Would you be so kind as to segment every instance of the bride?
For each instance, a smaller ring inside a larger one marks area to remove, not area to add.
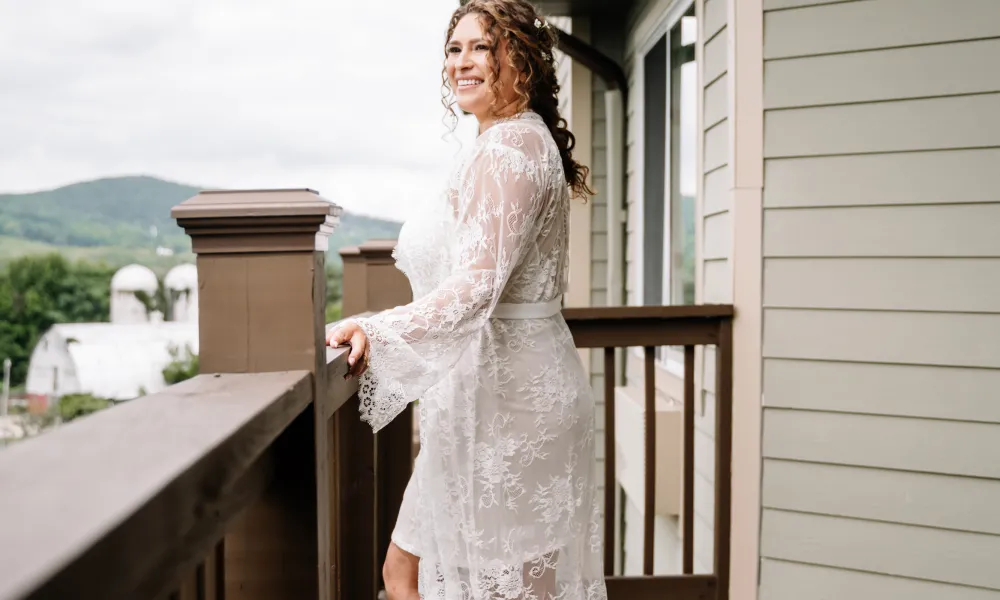
[[[574,139],[558,112],[558,87],[554,62],[555,33],[526,0],[471,0],[453,14],[446,37],[444,79],[459,107],[477,117],[481,130],[473,146],[457,164],[445,193],[401,230],[395,254],[397,265],[410,279],[414,302],[372,316],[348,321],[328,334],[330,346],[351,345],[349,376],[360,377],[361,416],[376,432],[419,398],[420,450],[404,497],[383,570],[389,600],[602,600],[607,597],[602,572],[602,533],[595,484],[595,409],[588,379],[560,310],[568,266],[568,220],[571,196],[586,198],[588,169],[571,158]]]

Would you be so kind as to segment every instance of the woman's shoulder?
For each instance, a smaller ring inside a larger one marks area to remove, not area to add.
[[[474,154],[482,158],[500,155],[516,156],[525,160],[537,161],[546,156],[549,150],[551,136],[541,119],[514,118],[500,121],[492,126],[478,138]]]

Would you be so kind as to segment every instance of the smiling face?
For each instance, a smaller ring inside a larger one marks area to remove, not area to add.
[[[497,46],[496,58],[491,60],[490,46],[492,41],[484,31],[478,14],[471,13],[464,16],[457,24],[446,46],[446,71],[450,86],[455,95],[458,106],[464,111],[474,114],[482,125],[487,126],[493,118],[500,116],[516,96],[512,82],[512,71],[507,62],[506,42],[502,38]],[[499,86],[494,85],[494,70],[492,64],[499,64]]]

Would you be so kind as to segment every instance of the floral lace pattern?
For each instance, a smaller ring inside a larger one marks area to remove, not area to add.
[[[565,289],[568,260],[569,197],[558,149],[538,114],[529,112],[490,126],[455,168],[447,193],[402,228],[395,254],[398,266],[410,279],[415,301],[358,321],[370,339],[370,367],[360,381],[361,417],[377,431],[418,398],[421,447],[392,538],[402,549],[420,556],[420,595],[426,599],[463,600],[605,600],[600,517],[595,488],[594,398],[573,340],[561,314],[542,319],[503,319],[490,317],[497,303],[538,303],[560,298]]]

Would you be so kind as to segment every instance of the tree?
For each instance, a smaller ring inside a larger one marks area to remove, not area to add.
[[[28,256],[11,261],[0,273],[0,358],[10,358],[13,362],[11,384],[16,387],[24,382],[31,352],[38,340],[53,324],[71,322],[100,322],[109,320],[110,300],[110,281],[114,271],[107,264],[71,263],[59,254]]]
[[[325,272],[326,274],[326,298],[325,317],[327,323],[340,320],[341,316],[342,286],[342,269],[340,265],[331,264],[327,264]]]
[[[58,412],[60,417],[63,422],[68,422],[80,417],[102,410],[110,406],[113,402],[109,399],[97,397],[90,394],[80,393],[82,394],[68,394],[61,397],[58,404]]]
[[[151,316],[155,312],[159,312],[166,321],[172,319],[172,305],[169,294],[162,281],[158,281],[157,288],[153,295],[141,290],[134,291],[133,294],[144,306],[147,316]]]
[[[193,353],[190,347],[185,345],[184,354],[177,346],[173,345],[168,348],[172,361],[163,369],[162,374],[166,383],[172,385],[191,378],[198,375],[200,366],[198,355]]]

